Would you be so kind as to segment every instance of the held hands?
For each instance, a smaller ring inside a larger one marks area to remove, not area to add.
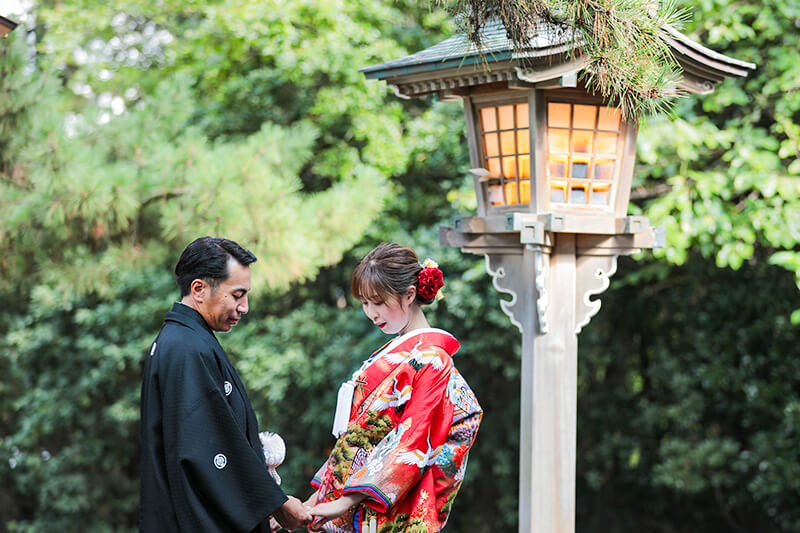
[[[314,517],[314,522],[308,527],[312,531],[320,531],[322,526],[331,519],[337,518],[366,498],[366,494],[356,493],[350,493],[338,499],[311,507],[310,512]],[[316,501],[316,493],[312,497]]]
[[[312,516],[302,502],[294,496],[288,496],[288,500],[277,510],[273,514],[273,518],[278,522],[280,526],[291,531],[308,525],[312,520]],[[271,528],[274,532],[273,525],[271,521]]]
[[[270,516],[270,533],[276,533],[282,529],[282,527],[279,523],[275,518],[274,516]]]

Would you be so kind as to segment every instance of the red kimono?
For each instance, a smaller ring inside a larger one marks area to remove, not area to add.
[[[482,416],[482,411],[472,391],[453,364],[452,356],[461,346],[451,334],[439,329],[420,329],[397,338],[372,355],[352,377],[355,388],[347,429],[338,438],[329,458],[310,483],[318,490],[318,503],[330,501],[352,492],[366,493],[367,497],[359,506],[323,526],[328,532],[369,533],[368,524],[373,523],[374,532],[423,533],[440,531],[444,527],[466,468],[468,452],[475,438]]]

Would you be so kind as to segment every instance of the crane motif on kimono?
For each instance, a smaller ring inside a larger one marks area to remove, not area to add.
[[[399,407],[411,399],[412,387],[409,383],[398,390],[398,380],[395,376],[391,392],[384,393],[377,399],[371,408],[379,411],[384,410],[390,407]]]
[[[436,463],[438,457],[441,452],[443,447],[442,445],[432,448],[430,441],[430,434],[428,434],[427,441],[428,449],[424,453],[420,450],[414,450],[404,453],[399,456],[400,461],[406,464],[418,466],[421,470]]]
[[[436,350],[429,350],[425,351],[418,349],[424,340],[420,339],[420,341],[414,346],[410,352],[400,351],[390,353],[385,356],[388,361],[394,364],[398,364],[406,362],[411,363],[412,361],[422,366],[429,364],[433,366],[436,370],[440,370],[444,367],[444,363]]]
[[[364,466],[368,475],[373,476],[381,470],[388,455],[396,448],[409,424],[409,423],[399,425],[388,434],[381,443],[376,446],[369,455]]]

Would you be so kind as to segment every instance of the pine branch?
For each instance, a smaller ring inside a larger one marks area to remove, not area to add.
[[[582,56],[589,62],[582,73],[582,79],[589,89],[609,100],[610,104],[620,107],[626,120],[636,120],[641,116],[668,111],[680,93],[677,86],[682,72],[662,35],[664,25],[679,27],[686,18],[688,13],[678,8],[675,0],[536,0],[436,0],[438,4],[448,5],[456,14],[469,40],[481,50],[481,32],[489,21],[499,19],[503,24],[516,53],[530,48],[531,41],[542,28],[555,26],[567,32],[573,38],[573,54]]]

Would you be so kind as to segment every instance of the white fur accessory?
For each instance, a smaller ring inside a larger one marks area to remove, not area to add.
[[[281,479],[276,470],[282,463],[285,459],[286,453],[285,443],[279,434],[270,432],[260,432],[259,436],[262,446],[267,466],[269,473],[279,486],[281,483]]]

